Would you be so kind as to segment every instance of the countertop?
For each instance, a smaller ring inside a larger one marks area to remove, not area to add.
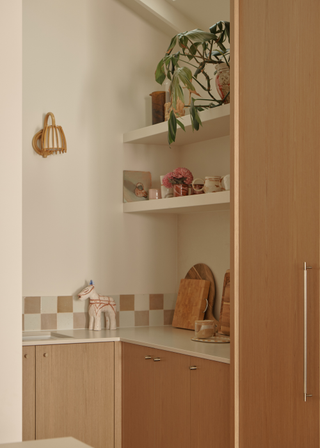
[[[89,445],[77,440],[72,437],[63,437],[65,438],[60,438],[41,440],[37,440],[20,442],[1,444],[0,445],[1,448],[59,448],[90,448]]]
[[[79,330],[58,330],[51,333],[59,333],[60,338],[52,340],[29,340],[23,342],[23,346],[38,345],[65,344],[118,341],[136,344],[152,348],[160,349],[195,357],[199,357],[224,363],[230,364],[230,343],[215,343],[195,342],[190,339],[195,336],[193,331],[179,329],[169,326],[161,326],[157,327],[137,327],[121,328],[114,330],[105,330],[97,331],[85,329]],[[34,335],[44,333],[39,331],[38,333],[33,332]],[[70,337],[64,340],[62,336]],[[29,332],[24,332],[25,336]]]

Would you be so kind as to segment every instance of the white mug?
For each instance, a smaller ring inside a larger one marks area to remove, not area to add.
[[[194,184],[199,183],[200,180],[203,184],[204,184],[202,188],[195,190],[198,191],[204,191],[204,193],[209,193],[214,192],[221,191],[221,187],[220,183],[221,177],[219,176],[206,176],[204,180],[200,178],[197,178],[193,180],[192,185],[194,188]]]
[[[220,185],[222,189],[226,191],[230,190],[230,174],[221,177],[220,181]]]

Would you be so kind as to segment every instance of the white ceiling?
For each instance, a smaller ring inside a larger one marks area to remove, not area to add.
[[[221,20],[230,20],[230,0],[166,0],[168,3],[178,10],[181,14],[185,15],[188,19],[193,21],[195,25],[195,28],[199,28],[204,30],[208,30],[210,26],[217,22]]]

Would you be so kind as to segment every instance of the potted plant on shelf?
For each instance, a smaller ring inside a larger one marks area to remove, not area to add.
[[[198,112],[203,110],[217,107],[230,101],[230,49],[225,47],[224,43],[230,40],[230,22],[220,21],[210,27],[210,33],[197,29],[177,34],[172,39],[164,57],[159,61],[155,74],[155,79],[161,86],[166,79],[170,84],[169,89],[170,97],[168,127],[168,139],[169,145],[175,141],[178,124],[185,131],[183,123],[178,119],[181,115],[181,103],[185,103],[183,88],[189,90],[189,103],[184,107],[189,107],[192,129],[197,131],[202,123]],[[216,87],[221,98],[216,98],[212,92],[212,80],[208,71],[214,64],[216,71]],[[196,90],[195,84],[205,92],[206,97],[202,97]],[[177,44],[180,48],[178,52],[172,53]]]
[[[167,173],[164,177],[162,181],[163,185],[167,188],[173,188],[173,193],[174,197],[184,196],[188,195],[188,189],[191,184],[193,180],[193,176],[190,170],[181,167],[177,168],[172,172]]]

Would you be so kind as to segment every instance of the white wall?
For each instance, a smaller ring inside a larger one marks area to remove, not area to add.
[[[1,274],[0,354],[1,365],[0,374],[0,443],[6,443],[20,441],[22,437],[22,378],[21,315],[22,311],[21,302],[22,289],[21,284],[21,233],[22,229],[21,218],[21,206],[22,202],[21,187],[22,159],[21,153],[22,97],[22,0],[0,0],[0,54],[1,62],[0,115],[1,128],[0,137],[0,156],[1,164],[0,189],[0,205],[2,213],[0,238],[1,256],[0,264]]]
[[[177,270],[176,216],[131,216],[122,214],[122,170],[152,171],[155,187],[159,186],[159,176],[177,166],[177,152],[163,148],[147,148],[143,146],[122,145],[123,132],[151,123],[150,99],[149,93],[160,88],[154,81],[155,68],[168,44],[168,37],[153,28],[120,3],[110,0],[24,0],[23,5],[23,275],[23,295],[71,295],[87,281],[93,278],[99,291],[106,294],[166,293],[175,291]],[[55,114],[56,121],[65,131],[68,147],[67,154],[42,158],[33,151],[31,141],[35,132],[42,128],[44,114],[50,111]]]
[[[223,211],[207,212],[199,214],[185,215],[179,216],[178,229],[178,279],[184,278],[189,269],[195,264],[200,263],[204,263],[208,265],[212,271],[215,279],[216,291],[214,310],[215,317],[219,320],[224,277],[226,270],[230,268],[230,211]],[[180,157],[181,165],[191,169],[194,176],[204,179],[205,176],[223,175],[230,174],[230,137],[224,137],[217,139],[210,140],[196,144],[185,145],[180,151]]]

